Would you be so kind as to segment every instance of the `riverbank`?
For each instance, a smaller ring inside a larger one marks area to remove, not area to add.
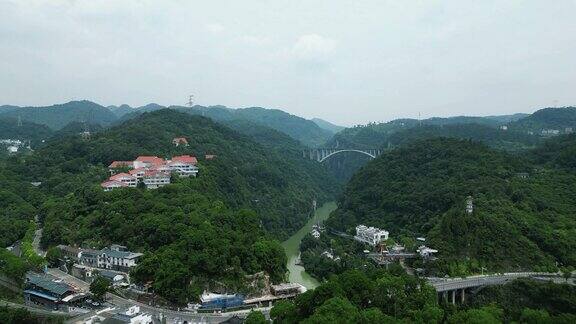
[[[288,239],[282,243],[288,258],[287,266],[289,273],[288,281],[302,284],[304,286],[308,289],[313,289],[320,285],[318,281],[308,274],[302,266],[297,264],[299,260],[299,249],[301,241],[304,237],[307,234],[312,230],[312,226],[318,222],[327,219],[331,212],[335,210],[337,206],[335,202],[328,202],[317,209],[314,215],[301,229]]]

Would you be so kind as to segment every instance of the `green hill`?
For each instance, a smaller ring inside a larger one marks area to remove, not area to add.
[[[38,124],[42,124],[56,130],[61,128],[74,121],[81,122],[86,122],[94,124],[108,125],[115,121],[117,117],[108,109],[95,103],[83,100],[85,101],[72,101],[67,103],[45,107],[19,107],[0,113],[0,118],[9,118],[16,119],[20,117],[23,121],[29,121]]]
[[[192,107],[174,106],[168,107],[186,113],[208,117],[218,122],[224,122],[240,120],[249,122],[274,129],[288,135],[293,138],[308,146],[319,146],[329,139],[333,132],[321,128],[314,122],[285,112],[277,109],[269,109],[257,107],[232,109],[222,106],[214,106],[206,107],[197,105]],[[163,109],[164,107],[155,104],[151,104],[143,107],[135,108],[133,112],[123,115],[121,119],[126,120],[135,117],[143,112]]]
[[[524,131],[531,131],[535,133],[539,133],[543,130],[550,129],[557,130],[561,133],[565,132],[567,127],[576,130],[576,107],[565,107],[563,108],[547,108],[541,109],[528,116],[513,122],[509,125],[511,129],[514,129]]]
[[[93,136],[92,140],[84,141],[78,137],[72,137],[62,142],[55,142],[43,149],[37,156],[46,157],[36,163],[46,168],[57,167],[57,173],[64,171],[62,166],[76,160],[74,169],[85,171],[92,165],[107,166],[112,160],[128,160],[140,155],[170,156],[179,153],[192,153],[202,157],[205,153],[218,155],[218,159],[206,166],[205,175],[200,181],[214,181],[206,184],[215,198],[221,199],[231,206],[237,208],[247,207],[255,209],[263,216],[263,223],[266,228],[282,237],[300,226],[307,217],[312,199],[326,200],[337,191],[337,187],[319,165],[301,158],[301,151],[294,149],[287,151],[271,151],[247,137],[200,116],[192,116],[165,109],[155,112],[146,114]],[[190,143],[189,149],[176,148],[171,143],[172,137],[186,136]],[[280,140],[295,145],[286,138]],[[63,184],[55,184],[56,191]]]
[[[126,245],[133,250],[147,253],[144,259],[132,275],[137,282],[153,281],[156,293],[178,303],[194,300],[203,289],[250,291],[245,275],[266,271],[275,283],[284,277],[286,261],[284,251],[275,239],[282,239],[299,228],[310,216],[313,198],[321,202],[334,198],[338,188],[321,166],[301,158],[301,144],[281,133],[262,127],[259,131],[275,133],[272,141],[266,133],[249,137],[206,118],[164,109],[142,115],[123,124],[95,134],[87,141],[76,135],[54,139],[30,155],[3,163],[10,175],[18,172],[22,185],[33,180],[43,182],[37,189],[46,197],[32,204],[44,223],[43,245],[74,244],[99,248],[113,243]],[[112,160],[130,160],[142,155],[172,156],[178,154],[192,154],[199,157],[200,175],[196,178],[175,178],[172,184],[156,190],[129,188],[104,192],[98,185],[108,176],[106,167]],[[185,136],[191,145],[176,147],[172,143],[172,138]],[[261,135],[270,143],[262,145],[252,139]],[[203,158],[206,153],[217,155],[212,161]],[[265,145],[283,147],[273,151]]]
[[[321,128],[329,131],[333,133],[336,133],[344,129],[345,129],[345,127],[337,125],[334,124],[322,119],[318,118],[312,118],[311,120],[315,123]]]
[[[0,115],[0,139],[7,139],[30,140],[33,148],[37,147],[42,141],[47,139],[54,133],[51,129],[44,125],[41,125],[26,121],[22,121],[22,125],[18,127],[18,119],[4,118]]]
[[[331,226],[350,231],[359,223],[388,229],[393,237],[408,237],[425,236],[433,248],[439,249],[440,260],[435,265],[437,272],[458,275],[479,271],[482,265],[492,271],[527,269],[553,269],[556,262],[565,265],[576,265],[576,256],[572,252],[576,246],[576,220],[573,216],[576,211],[576,188],[572,184],[576,179],[576,175],[559,170],[551,169],[544,172],[535,172],[535,166],[524,160],[470,141],[440,138],[415,142],[405,147],[390,151],[365,166],[351,179],[339,203],[339,208],[328,220]],[[470,195],[474,198],[475,209],[471,215],[464,212],[465,198]],[[528,173],[528,178],[519,175]]]

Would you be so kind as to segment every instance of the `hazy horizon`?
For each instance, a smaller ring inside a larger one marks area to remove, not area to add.
[[[258,107],[278,109],[310,119],[317,117],[342,126],[388,121],[399,118],[500,115],[531,112],[544,107],[576,105],[576,40],[576,27],[572,16],[576,9],[576,1],[490,1],[474,2],[452,1],[273,1],[218,1],[196,4],[189,1],[109,1],[40,0],[26,1],[0,0],[0,105],[43,106],[78,100],[90,100],[105,106],[125,104],[135,107],[154,102],[164,106],[184,105],[191,93],[199,106],[222,105],[233,108]]]

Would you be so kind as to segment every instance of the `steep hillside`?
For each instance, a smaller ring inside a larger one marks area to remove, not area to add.
[[[350,231],[358,224],[373,225],[388,229],[393,237],[410,236],[427,236],[430,245],[440,250],[440,259],[436,265],[438,272],[458,275],[478,271],[482,265],[492,270],[531,269],[553,269],[555,262],[565,265],[576,265],[576,256],[572,252],[576,246],[576,188],[572,184],[576,179],[576,175],[562,171],[534,172],[534,166],[523,160],[467,140],[443,139],[433,139],[415,142],[405,147],[388,152],[364,167],[351,179],[339,203],[339,208],[329,221],[331,226]],[[465,200],[470,194],[474,199],[475,208],[472,214],[464,213]],[[526,173],[529,177],[520,176]]]
[[[262,217],[263,225],[269,230],[283,237],[301,225],[307,217],[310,210],[311,202],[314,198],[323,201],[332,196],[338,189],[320,165],[301,158],[301,152],[296,149],[280,152],[269,150],[253,141],[247,137],[200,116],[191,116],[171,110],[163,110],[143,115],[111,129],[94,135],[89,142],[75,136],[63,141],[55,142],[38,152],[35,156],[39,161],[31,162],[38,166],[37,174],[41,179],[44,174],[52,175],[61,173],[86,174],[96,166],[105,166],[114,160],[128,160],[140,155],[170,156],[179,153],[193,153],[200,157],[207,153],[218,155],[217,159],[204,165],[203,176],[196,181],[206,187],[214,198],[222,200],[230,207],[239,208],[247,207],[257,210]],[[46,182],[46,186],[54,186],[53,191],[65,193],[68,187],[66,181],[50,178]],[[186,136],[191,144],[188,149],[171,145],[172,137]],[[103,178],[90,179],[93,185]]]
[[[345,127],[337,125],[334,124],[322,119],[318,118],[312,118],[311,120],[315,123],[321,128],[329,131],[333,133],[336,133],[344,129],[345,129]]]
[[[18,175],[14,181],[45,197],[31,201],[9,192],[3,195],[8,207],[24,199],[32,206],[22,210],[12,208],[0,216],[0,222],[17,217],[27,221],[33,213],[39,214],[44,224],[42,244],[46,247],[62,244],[72,244],[100,248],[113,243],[126,245],[132,250],[147,253],[144,258],[131,277],[141,283],[152,281],[154,290],[171,301],[181,304],[194,300],[206,288],[217,291],[232,290],[249,293],[253,290],[246,281],[246,275],[266,271],[274,283],[283,279],[286,268],[286,255],[276,239],[282,239],[300,227],[311,215],[313,198],[320,203],[334,197],[337,187],[321,166],[301,158],[301,144],[281,133],[262,127],[262,131],[272,132],[276,137],[268,144],[260,144],[248,137],[206,118],[165,109],[142,115],[123,124],[95,134],[88,141],[75,135],[54,140],[31,154],[0,163],[6,170],[2,180]],[[159,189],[128,188],[104,192],[98,184],[108,177],[106,167],[112,160],[131,160],[140,155],[154,155],[169,157],[177,154],[193,154],[199,157],[200,174],[197,178],[174,178],[172,184]],[[15,221],[9,228],[14,232],[2,244],[9,244],[24,229]],[[175,147],[171,140],[178,136],[185,136],[191,145]],[[40,188],[31,186],[29,181],[42,181]],[[204,160],[205,153],[217,155],[215,159]],[[254,137],[269,138],[267,134],[254,133]],[[281,147],[285,149],[269,149],[266,145]]]
[[[45,125],[53,129],[57,130],[74,121],[91,123],[93,124],[108,125],[115,121],[117,117],[108,109],[95,103],[88,101],[72,101],[67,103],[45,107],[21,107],[0,113],[0,118],[9,118],[16,119],[20,117],[23,121],[28,121]]]
[[[541,109],[526,117],[513,122],[509,125],[511,129],[515,129],[523,131],[531,131],[539,134],[542,130],[551,130],[549,129],[557,130],[561,133],[565,132],[567,127],[576,130],[576,107],[565,107],[563,108],[547,108]]]

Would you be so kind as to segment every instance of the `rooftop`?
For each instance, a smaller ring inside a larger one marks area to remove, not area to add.
[[[63,295],[69,292],[74,292],[73,288],[67,284],[61,281],[56,281],[55,277],[48,275],[41,275],[33,273],[29,273],[26,275],[27,283],[36,286],[40,288],[58,295]]]
[[[143,255],[142,253],[139,253],[127,251],[120,251],[112,250],[108,248],[104,248],[101,252],[106,254],[107,256],[126,259],[131,259],[139,257]]]

